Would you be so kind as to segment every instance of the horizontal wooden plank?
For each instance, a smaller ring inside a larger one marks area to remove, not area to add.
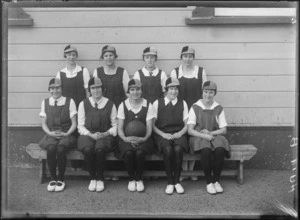
[[[295,126],[295,108],[256,108],[224,108],[225,110],[226,118],[229,126]],[[39,116],[40,109],[8,109],[8,126],[41,126],[41,120]]]
[[[211,44],[202,43],[194,44],[188,44],[196,50],[196,59],[244,59],[295,59],[296,53],[296,43],[209,43]],[[38,44],[39,45],[9,45],[8,50],[8,60],[63,60],[62,52],[63,52],[65,45],[58,44],[52,45],[47,44],[42,45]],[[115,45],[119,59],[124,60],[141,60],[143,50],[148,46],[157,47],[159,59],[163,60],[176,59],[180,58],[181,50],[186,44],[153,44],[149,45],[141,44],[118,44],[120,45]],[[79,53],[79,59],[84,60],[99,60],[101,53],[101,48],[106,45],[93,44],[80,44],[75,45]]]
[[[295,87],[296,85],[295,81],[295,77],[291,76],[281,77],[283,76],[211,76],[209,80],[215,81],[218,86],[218,91],[235,91],[239,92],[246,91],[257,91],[255,92],[262,91],[295,91]]]
[[[295,76],[296,68],[296,64],[295,60],[223,60],[203,60],[195,59],[194,63],[205,68],[208,77],[211,75],[246,75],[257,76],[275,75],[286,76],[291,75]],[[59,70],[65,67],[65,62],[61,60],[59,61],[51,61],[46,60],[42,61],[8,61],[8,76],[35,76],[54,77]],[[142,60],[133,60],[125,61],[117,59],[116,64],[125,68],[131,76],[132,74],[145,65]],[[168,75],[171,73],[172,69],[181,64],[181,60],[178,59],[174,60],[160,60],[160,56],[157,62],[157,66],[165,71]],[[91,75],[96,67],[102,65],[102,61],[78,60],[78,64],[83,66],[89,69]]]
[[[271,108],[294,108],[296,105],[296,92],[218,92],[214,99],[225,108],[242,108],[246,107],[251,108],[251,107],[266,108],[266,107]]]
[[[184,19],[187,16],[189,16],[192,10],[188,10],[183,8],[182,9],[172,10],[172,11],[167,9],[163,10],[151,9],[146,10],[139,9],[141,10],[106,10],[100,9],[88,10],[78,10],[50,11],[39,11],[25,10],[31,17],[35,21],[33,26],[38,28],[43,27],[107,27],[134,26],[157,26],[155,27],[164,26],[185,26]]]
[[[139,11],[143,11],[147,12],[152,11],[189,11],[193,10],[197,7],[195,6],[187,6],[175,7],[175,4],[174,6],[156,7],[158,6],[132,7],[114,7],[116,6],[110,7],[107,6],[103,7],[67,7],[22,7],[23,9],[26,13],[37,12],[64,12],[66,13],[71,12],[71,13],[80,11],[87,12],[91,12],[95,11],[100,12],[110,11],[121,12],[132,11],[130,12]]]
[[[218,102],[224,107],[228,107],[232,108],[237,107],[237,108],[248,107],[256,107],[263,108],[268,107],[281,108],[291,108],[295,107],[296,102],[295,101],[296,93],[292,92],[225,92],[219,91],[214,99]],[[8,93],[8,109],[36,109],[40,108],[42,101],[51,95],[47,92],[43,93]]]
[[[164,170],[144,170],[143,173],[143,177],[166,177],[166,171]],[[124,170],[105,170],[104,172],[104,176],[111,176],[124,177],[128,177],[128,171]],[[194,170],[192,171],[181,171],[181,177],[189,177],[194,176],[203,177],[205,173],[201,170]],[[75,172],[71,170],[68,169],[68,166],[67,169],[65,173],[65,176],[74,176],[78,177],[82,176],[86,176],[89,174],[84,170],[79,170]],[[226,170],[222,170],[222,177],[235,177],[238,175],[238,171],[235,169],[224,169]]]
[[[192,43],[196,42],[200,43],[229,42],[240,42],[244,43],[251,42],[266,42],[270,43],[285,42],[296,42],[296,27],[277,25],[274,27],[267,25],[254,26],[246,27],[242,25],[230,26],[221,26],[181,27],[131,27],[103,28],[32,28],[28,29],[12,28],[8,30],[8,44],[15,44],[69,44],[100,43],[104,44],[133,43],[142,43],[146,44],[157,43]]]
[[[216,82],[218,86],[218,91],[236,91],[240,92],[245,91],[252,91],[256,92],[263,91],[270,91],[277,92],[282,91],[291,92],[295,91],[295,76],[211,76],[209,79]],[[17,92],[47,92],[48,83],[51,77],[8,77],[8,93]]]
[[[243,125],[247,126],[248,125],[259,125],[257,126],[263,125],[270,126],[268,125],[279,126],[289,125],[294,126],[296,122],[296,115],[295,108],[224,108],[226,116],[227,122],[230,126]]]
[[[243,144],[245,145],[230,145],[231,149],[231,156],[228,160],[238,160],[240,161],[249,160],[256,154],[257,150],[257,148],[252,145],[248,144]],[[42,149],[41,149],[37,143],[30,143],[26,148],[26,152],[34,159],[39,159],[39,160],[47,158],[47,154],[46,150]],[[83,160],[85,158],[84,157],[81,151],[76,150],[72,150],[67,153],[67,159]],[[147,160],[156,161],[162,161],[164,157],[163,158],[163,154],[150,154],[152,155],[147,155],[145,159]],[[198,154],[188,154],[184,153],[183,158],[183,160],[200,160],[202,155]],[[110,153],[106,154],[106,159],[109,160],[120,160],[119,158],[115,157],[114,153]]]

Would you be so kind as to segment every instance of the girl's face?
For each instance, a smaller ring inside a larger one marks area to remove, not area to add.
[[[102,88],[101,86],[97,86],[95,87],[90,87],[90,91],[93,98],[97,100],[99,100],[102,96]]]
[[[203,90],[203,99],[206,103],[210,103],[214,100],[215,92],[214,90],[205,90],[207,89]]]
[[[155,55],[145,55],[144,58],[145,66],[148,68],[153,68],[155,67],[156,57]]]
[[[59,99],[62,95],[62,90],[61,86],[57,86],[55,87],[50,87],[50,92],[51,96],[55,99]]]
[[[70,64],[76,64],[77,57],[77,53],[74,51],[71,52],[66,54],[65,53],[66,61]]]
[[[183,54],[182,57],[182,61],[184,65],[189,66],[193,64],[194,56],[193,54]]]
[[[177,86],[172,86],[168,88],[167,93],[167,97],[169,100],[173,100],[178,96],[179,92],[179,90]]]
[[[134,100],[136,100],[140,98],[141,98],[142,92],[141,87],[133,87],[129,89],[129,97]]]
[[[116,59],[116,58],[113,52],[105,52],[103,55],[103,59],[106,65],[109,66],[113,65]]]

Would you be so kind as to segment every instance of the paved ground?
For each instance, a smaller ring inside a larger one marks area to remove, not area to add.
[[[212,217],[223,218],[247,218],[249,217],[258,218],[264,215],[271,215],[280,216],[285,213],[275,204],[282,204],[286,206],[293,206],[293,198],[294,194],[287,192],[291,189],[290,176],[294,174],[290,171],[264,170],[245,170],[244,179],[244,185],[238,185],[235,179],[228,177],[224,178],[220,181],[225,191],[223,194],[213,195],[209,195],[205,189],[205,183],[203,178],[197,181],[185,180],[182,184],[185,190],[185,194],[181,195],[176,194],[170,195],[165,194],[166,181],[163,177],[156,180],[145,180],[146,191],[142,193],[127,191],[127,179],[123,178],[117,181],[105,181],[106,189],[101,193],[89,192],[87,188],[89,183],[87,177],[66,177],[67,188],[63,192],[57,193],[50,193],[46,191],[47,183],[39,184],[38,175],[38,169],[34,168],[9,168],[7,178],[2,176],[2,183],[7,183],[2,189],[4,200],[2,203],[2,217],[87,217],[110,218],[204,218]]]

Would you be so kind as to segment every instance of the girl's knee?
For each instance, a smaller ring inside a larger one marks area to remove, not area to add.
[[[47,148],[47,153],[56,153],[56,149],[57,149],[56,145],[48,145]]]
[[[182,154],[183,152],[183,147],[179,145],[175,145],[177,146],[174,146],[174,150],[176,154]]]
[[[85,155],[89,155],[94,154],[94,149],[91,147],[85,147],[83,150],[83,154]]]
[[[201,150],[200,154],[201,152],[201,157],[207,157],[211,156],[212,152],[213,151],[209,148],[205,148],[201,149]]]

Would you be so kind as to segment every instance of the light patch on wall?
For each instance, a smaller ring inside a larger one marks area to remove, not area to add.
[[[214,16],[296,16],[296,8],[215,8]]]

